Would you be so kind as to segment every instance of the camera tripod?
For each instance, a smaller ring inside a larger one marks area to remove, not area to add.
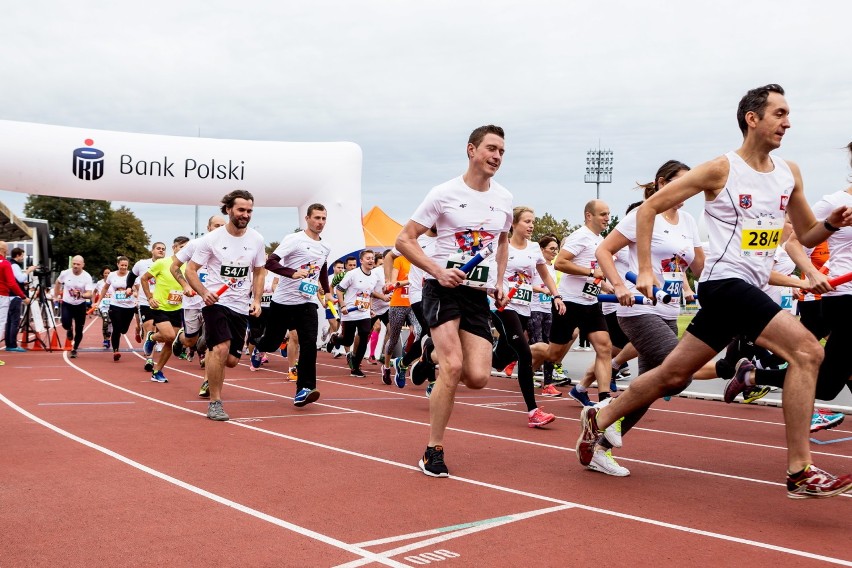
[[[56,328],[56,322],[51,301],[47,296],[44,286],[39,283],[32,291],[30,298],[30,303],[24,307],[23,318],[21,329],[23,336],[22,343],[29,343],[31,335],[34,336],[33,342],[38,342],[44,351],[52,352],[50,337],[50,333],[57,333]],[[41,326],[46,328],[45,337],[49,340],[46,342],[41,336],[41,332],[37,329]],[[32,311],[35,305],[37,311]],[[36,323],[34,330],[33,323]]]

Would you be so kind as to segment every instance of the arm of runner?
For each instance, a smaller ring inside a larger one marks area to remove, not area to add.
[[[447,268],[441,267],[425,254],[416,239],[430,229],[410,219],[403,227],[396,240],[395,248],[413,264],[433,276],[441,286],[453,288],[458,286],[465,280],[465,274],[457,268]]]
[[[654,277],[651,258],[651,239],[656,215],[662,213],[696,195],[703,192],[707,201],[712,201],[724,187],[730,170],[730,164],[726,157],[722,156],[698,166],[680,177],[667,184],[664,191],[658,191],[643,203],[637,210],[636,216],[637,230],[637,249],[638,271],[636,287],[639,292],[656,303],[653,286],[659,284]]]
[[[253,268],[252,296],[252,300],[249,311],[249,314],[256,317],[261,314],[261,301],[264,289],[266,269],[264,266],[257,266]]]
[[[564,315],[565,311],[565,306],[561,296],[556,295],[556,285],[547,268],[547,264],[537,264],[536,268],[540,277],[545,285],[545,289],[553,296],[553,304],[557,309],[558,315]]]
[[[554,262],[555,269],[566,274],[588,276],[592,275],[596,278],[602,278],[604,276],[599,267],[593,268],[589,266],[585,266],[572,262],[576,255],[565,249],[561,249]]]
[[[305,269],[299,269],[299,270],[284,266],[280,264],[281,258],[274,254],[270,254],[268,259],[267,259],[265,268],[271,272],[287,278],[298,279],[304,278],[309,274]]]
[[[786,210],[798,239],[801,244],[807,247],[814,247],[826,239],[836,230],[843,227],[852,225],[852,208],[844,206],[834,209],[823,219],[817,220],[804,195],[803,184],[799,168],[795,163],[787,161],[795,180],[794,186],[787,204]]]
[[[613,286],[613,292],[617,297],[620,304],[626,306],[632,306],[635,301],[635,297],[633,293],[629,291],[623,280],[622,275],[618,274],[613,257],[616,253],[631,243],[619,230],[612,230],[596,249],[595,254],[597,261],[597,265],[606,279]]]
[[[152,309],[159,309],[160,305],[154,296],[150,288],[150,284],[149,280],[155,277],[149,272],[145,272],[140,279],[140,283],[143,293],[148,300],[149,304]]]
[[[508,233],[502,231],[498,238],[498,247],[496,253],[496,266],[497,270],[496,275],[495,304],[498,309],[504,307],[508,304],[509,300],[508,296],[503,292],[503,282],[506,268],[508,261]]]
[[[401,256],[395,248],[393,248],[388,251],[383,264],[383,269],[385,277],[385,281],[389,283],[395,282],[395,270],[397,270],[394,266],[394,261]]]
[[[197,270],[202,267],[202,265],[191,260],[187,263],[186,272],[186,279],[190,286],[204,301],[205,305],[214,305],[218,300],[218,296],[214,293],[206,288],[201,282]]]
[[[796,266],[807,279],[808,290],[809,289],[816,293],[821,294],[828,292],[834,289],[829,283],[828,276],[820,272],[812,263],[804,248],[796,236],[795,230],[790,236],[784,246],[787,253]]]

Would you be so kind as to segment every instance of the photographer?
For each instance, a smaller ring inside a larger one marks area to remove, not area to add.
[[[24,303],[24,299],[16,296],[11,298],[9,308],[8,316],[5,328],[6,346],[6,351],[17,352],[25,352],[26,349],[19,347],[17,343],[17,337],[21,315]],[[37,267],[31,266],[24,270],[23,265],[25,251],[17,247],[12,249],[10,257],[12,261],[11,265],[14,277],[22,290],[26,294],[28,290],[28,285],[29,275]]]
[[[6,242],[0,240],[0,339],[6,336],[6,351],[16,352],[25,350],[17,347],[16,338],[18,325],[20,318],[20,302],[22,298],[24,303],[28,304],[29,300],[24,293],[19,285],[10,262],[5,258],[9,248]],[[12,295],[16,296],[16,305],[14,313],[10,313],[12,308]],[[7,320],[14,320],[14,331],[7,324]]]

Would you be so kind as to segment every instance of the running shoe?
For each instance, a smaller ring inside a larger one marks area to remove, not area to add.
[[[594,403],[590,399],[587,392],[579,392],[575,386],[569,392],[569,396],[576,401],[580,403],[584,406],[594,406]]]
[[[433,381],[435,380],[435,364],[425,362],[421,360],[422,361],[415,361],[410,367],[409,371],[412,383],[417,386],[421,385],[428,380]]]
[[[302,388],[296,395],[294,398],[294,406],[298,407],[302,407],[306,405],[314,402],[320,398],[320,394],[318,390],[314,389]]]
[[[564,378],[560,379],[554,380],[552,384],[557,387],[573,386],[573,382],[572,379],[568,378]],[[556,376],[554,372],[554,374],[554,379]]]
[[[543,377],[544,374],[542,370],[538,370],[533,372],[534,377]]]
[[[205,357],[206,359],[206,352],[203,352],[199,354],[199,364],[201,369],[204,369],[206,364]]]
[[[503,370],[503,372],[507,378],[512,378],[516,364],[516,362],[510,362]]]
[[[382,365],[381,370],[381,374],[382,382],[386,385],[392,385],[391,374],[391,368]]]
[[[154,348],[156,346],[156,342],[152,338],[154,334],[153,332],[148,332],[143,346],[143,351],[146,356],[149,357],[153,354]]]
[[[534,387],[537,388],[542,388],[544,385],[543,380],[538,378],[535,378],[533,381]]]
[[[261,367],[262,363],[262,358],[263,354],[256,349],[255,347],[252,351],[250,358],[250,370],[255,371]]]
[[[325,346],[325,348],[328,353],[332,353],[335,349],[334,340],[337,335],[338,334],[332,334],[329,339]]]
[[[121,355],[118,351],[114,351],[113,354],[113,358],[114,362],[120,361]]]
[[[269,360],[267,356],[266,353],[262,353],[262,358],[261,360],[262,364],[266,364],[270,361]]]
[[[110,345],[110,340],[105,339],[103,342],[103,345],[104,349],[109,349]]]
[[[815,409],[813,414],[810,429],[811,433],[823,430],[827,430],[835,427],[842,423],[845,417],[844,413],[834,413],[827,409]]]
[[[847,474],[837,477],[810,464],[800,473],[793,475],[787,474],[787,496],[792,499],[821,498],[829,497],[849,491],[852,487],[852,475]]]
[[[24,353],[28,350],[18,346],[17,346],[13,347],[6,347],[5,350],[7,352],[13,352]]]
[[[544,412],[539,408],[535,408],[528,416],[528,426],[531,428],[541,427],[547,425],[555,420],[555,415]]]
[[[425,395],[427,399],[431,397],[431,394],[433,390],[435,383],[434,381],[430,382],[429,382],[425,390]]]
[[[563,367],[561,363],[557,364],[554,364],[553,374],[554,378],[559,379],[567,379],[566,375],[564,373]]]
[[[216,421],[225,421],[229,420],[229,416],[223,409],[221,400],[217,400],[209,403],[208,408],[207,415],[208,419]]]
[[[0,366],[6,365],[5,364],[5,362],[1,360],[0,361]]]
[[[609,388],[610,392],[614,392],[612,393],[618,392],[618,388],[616,382],[615,378],[611,379]]]
[[[77,358],[78,355],[77,350],[73,349],[72,349],[70,353],[70,358]]]
[[[541,395],[548,397],[560,397],[564,394],[555,388],[551,383],[542,387]]]
[[[611,450],[607,449],[599,448],[595,450],[590,462],[586,467],[590,470],[600,472],[608,475],[620,477],[630,476],[630,472],[627,468],[620,466],[612,456]]]
[[[425,452],[418,464],[423,473],[432,477],[436,477],[445,478],[449,476],[448,470],[444,461],[444,455],[443,446],[437,445],[434,447],[427,447]]]
[[[161,370],[152,373],[151,380],[153,382],[163,383],[167,383],[168,381],[166,377],[164,375]]]
[[[298,367],[296,366],[292,366],[289,370],[288,375],[288,379],[292,382],[296,382],[298,379]]]
[[[752,386],[743,391],[743,402],[747,404],[751,403],[762,398],[771,392],[771,387],[767,386]]]
[[[618,371],[617,378],[625,378],[630,376],[631,374],[628,363],[624,363],[619,367]]]
[[[391,366],[394,370],[394,384],[399,388],[404,388],[406,384],[406,375],[407,367],[404,366],[402,362],[402,357],[398,357],[391,360]]]
[[[144,370],[147,372],[153,372],[153,368],[154,364],[153,359],[149,358],[147,358],[144,366]]]
[[[332,351],[333,359],[334,357],[336,359],[348,354],[343,346],[339,346]]]
[[[365,375],[360,368],[353,368],[350,372],[350,376],[355,377],[361,378],[365,378]]]
[[[426,335],[421,341],[422,355],[420,360],[426,363],[434,364],[432,357],[432,353],[434,349],[434,345],[431,336]]]
[[[733,402],[737,395],[743,392],[749,386],[746,382],[746,378],[749,372],[754,369],[754,365],[746,358],[741,358],[737,363],[735,369],[734,376],[730,379],[726,385],[724,393],[724,402],[729,403]]]
[[[613,448],[622,448],[622,432],[621,428],[623,417],[622,417],[604,430],[604,437],[610,444]],[[599,409],[605,407],[613,400],[610,396],[595,405],[595,407]]]
[[[134,337],[137,343],[141,343],[142,342],[141,329],[137,327],[135,331],[135,335]]]
[[[347,364],[351,372],[355,369],[352,352],[346,354],[346,358]]]
[[[368,363],[372,365],[377,365],[378,363],[376,359],[373,355],[370,355],[368,358]]]
[[[175,339],[172,343],[172,350],[173,354],[180,358],[185,352],[185,347],[181,341],[181,335],[185,333],[182,327],[178,331]]]
[[[581,427],[581,433],[577,441],[575,448],[578,459],[582,465],[587,466],[591,463],[595,451],[595,447],[603,434],[597,427],[595,420],[598,409],[593,406],[586,406],[581,411],[580,417]]]
[[[207,380],[204,380],[201,386],[199,391],[198,396],[202,398],[210,398],[209,385]]]

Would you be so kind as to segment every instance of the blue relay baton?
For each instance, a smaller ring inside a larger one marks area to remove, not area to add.
[[[615,294],[601,294],[597,297],[599,302],[608,303],[618,303],[619,301]],[[650,303],[644,296],[640,295],[636,295],[634,298],[635,304],[645,304],[646,302]]]
[[[658,302],[663,302],[661,303],[668,304],[671,300],[671,296],[658,288],[657,286],[653,286],[653,292]],[[625,275],[626,279],[635,285],[636,284],[637,276],[634,272],[628,271]]]
[[[460,270],[466,274],[468,274],[479,264],[494,252],[494,247],[493,242],[489,242],[486,246],[483,247],[470,259],[466,263],[459,267]]]

